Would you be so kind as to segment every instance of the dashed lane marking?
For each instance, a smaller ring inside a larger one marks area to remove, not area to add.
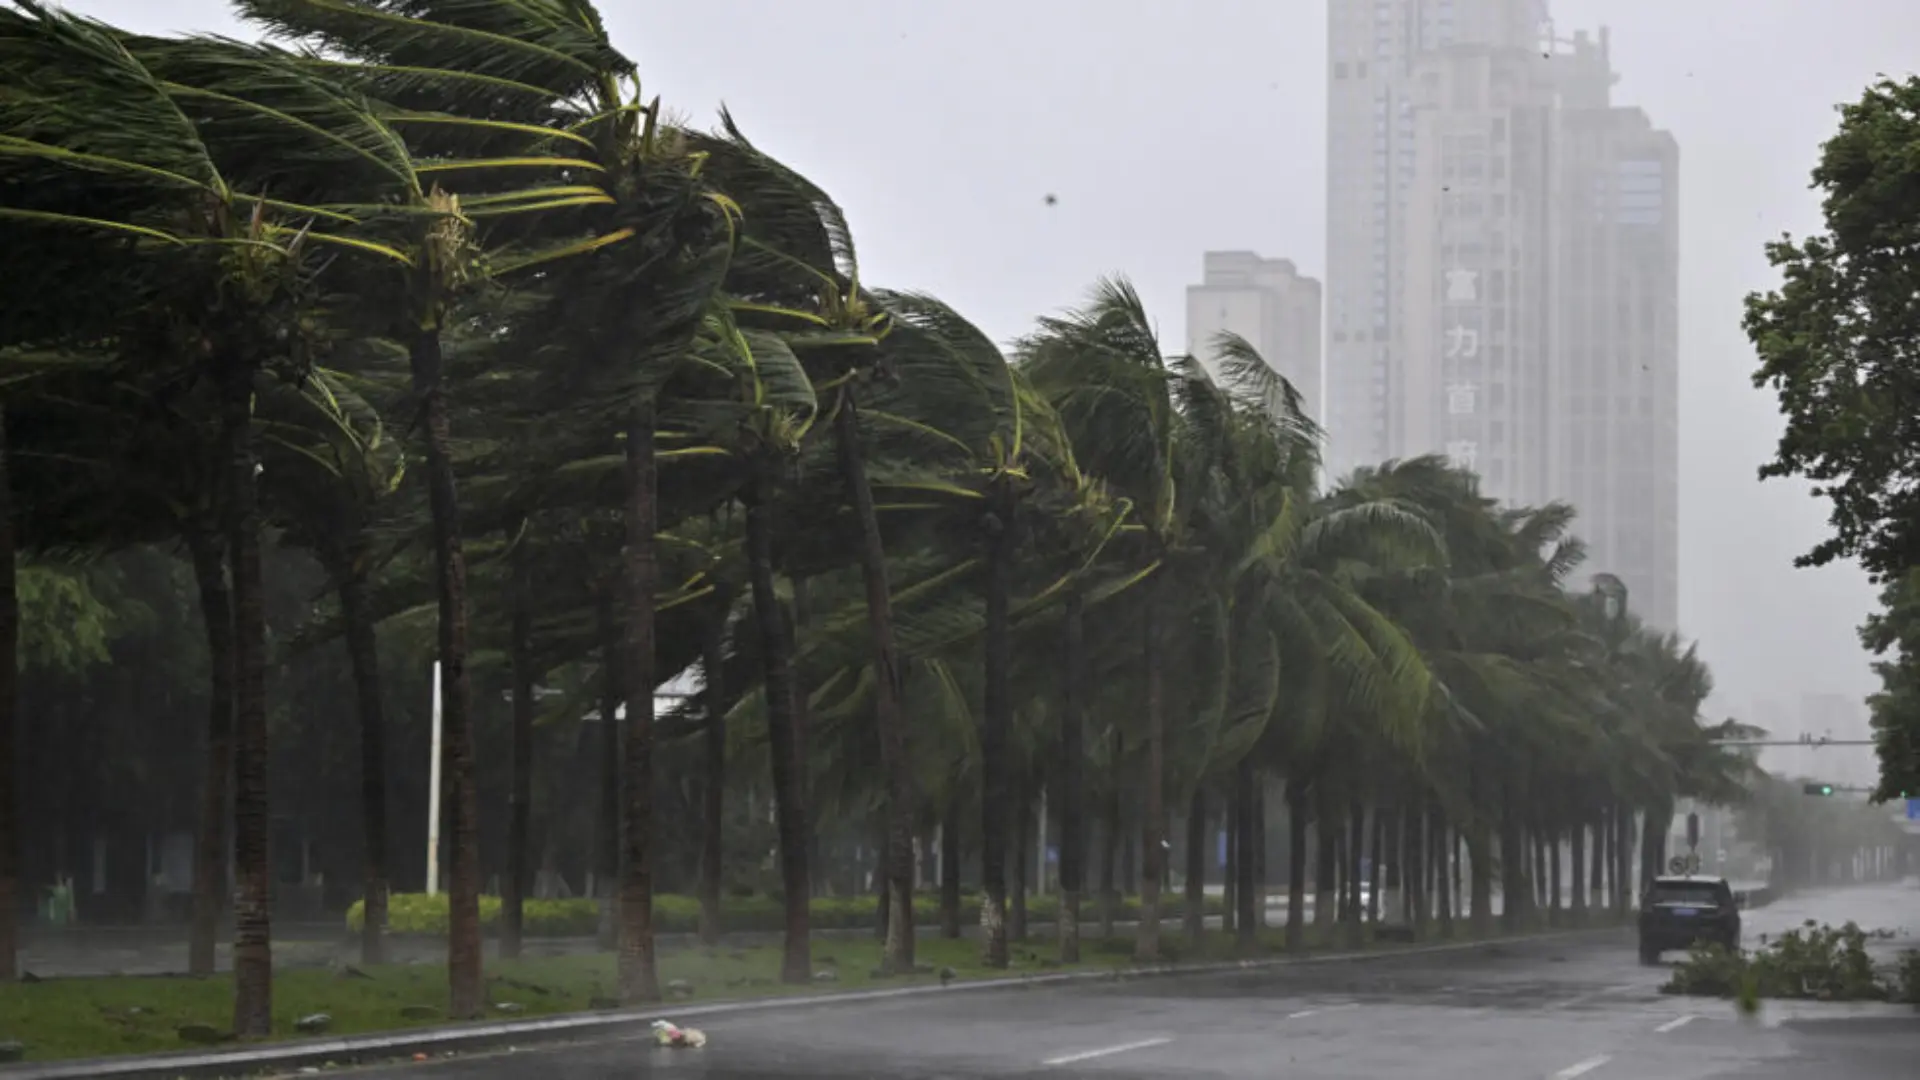
[[[1044,1060],[1042,1064],[1049,1067],[1066,1065],[1108,1056],[1164,1045],[1173,1041],[1172,1037],[1157,1037],[1119,1045],[1064,1055]]]
[[[1611,1060],[1610,1055],[1598,1055],[1582,1061],[1552,1074],[1551,1080],[1572,1080],[1601,1067]]]
[[[1676,1018],[1660,1025],[1655,1029],[1657,1033],[1667,1033],[1675,1030],[1697,1019],[1697,1015],[1687,1014]]]

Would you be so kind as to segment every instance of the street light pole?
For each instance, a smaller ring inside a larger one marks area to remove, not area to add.
[[[438,895],[439,853],[442,730],[442,708],[441,663],[435,660],[432,673],[430,758],[426,868],[426,892],[428,896]]]

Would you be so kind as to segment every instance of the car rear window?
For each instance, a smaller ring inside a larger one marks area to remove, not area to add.
[[[1717,886],[1710,882],[1659,882],[1652,887],[1651,898],[1652,903],[1693,903],[1705,906],[1717,904],[1719,899]]]

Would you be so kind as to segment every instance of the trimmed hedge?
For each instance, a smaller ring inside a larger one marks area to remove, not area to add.
[[[528,938],[593,936],[599,924],[599,902],[593,899],[529,900],[524,903],[524,933]],[[393,894],[389,899],[388,933],[399,935],[445,936],[448,925],[448,898],[444,893],[430,897],[424,894]],[[785,928],[781,901],[763,894],[746,897],[729,896],[722,901],[723,924],[728,931],[779,932]],[[811,904],[811,925],[814,930],[871,928],[875,921],[876,896],[815,898]],[[696,897],[661,893],[654,897],[654,923],[658,933],[694,933],[698,928],[699,904]],[[1057,895],[1029,897],[1027,906],[1030,922],[1051,922],[1058,913]],[[915,899],[916,922],[936,925],[940,915],[938,897],[922,894]],[[484,933],[496,932],[502,906],[499,897],[481,897],[480,915]],[[977,895],[965,895],[960,904],[963,925],[978,924],[981,901]],[[1183,913],[1183,898],[1176,894],[1163,896],[1163,915],[1175,919]],[[346,912],[349,931],[359,933],[364,921],[364,903],[357,902]],[[1118,918],[1125,922],[1138,916],[1139,898],[1129,896],[1121,901]],[[1101,909],[1097,900],[1089,899],[1082,904],[1082,923],[1095,922]],[[1206,906],[1209,914],[1221,914],[1225,907],[1220,897],[1210,895]]]

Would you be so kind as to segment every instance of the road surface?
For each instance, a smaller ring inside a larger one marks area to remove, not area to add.
[[[1792,1080],[1844,1076],[1852,1080],[1910,1080],[1920,1073],[1920,1014],[1905,1006],[1769,1002],[1757,1020],[1739,1020],[1726,1002],[1660,995],[1666,972],[1639,966],[1629,935],[1619,932],[1500,946],[1469,953],[1429,953],[1354,963],[1323,963],[1224,975],[1130,980],[1087,987],[936,994],[880,1003],[704,1018],[710,1043],[704,1050],[662,1050],[638,1039],[361,1070],[369,1080],[661,1078],[669,1080],[754,1080],[1046,1078],[1203,1078],[1317,1080],[1546,1078],[1550,1080]],[[1920,922],[1920,882],[1810,895],[1747,915],[1750,936],[1776,933],[1808,917],[1892,928]]]

